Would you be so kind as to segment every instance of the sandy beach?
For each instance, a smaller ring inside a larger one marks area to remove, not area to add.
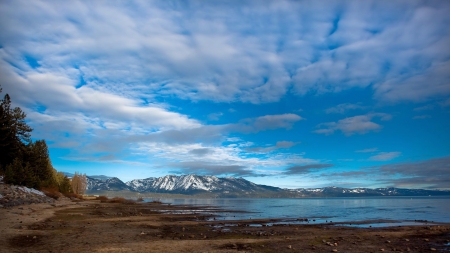
[[[108,203],[97,200],[72,201],[65,200],[50,204],[32,204],[0,209],[0,252],[172,252],[378,252],[387,251],[410,252],[449,252],[450,225],[426,225],[377,228],[358,228],[328,224],[271,225],[271,220],[221,221],[212,219],[194,211],[199,207],[175,206],[158,203]],[[179,214],[186,209],[195,213]]]

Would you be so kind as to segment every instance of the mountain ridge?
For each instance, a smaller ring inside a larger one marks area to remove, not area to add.
[[[137,179],[131,180],[125,183],[116,177],[104,177],[104,180],[96,178],[87,175],[87,192],[91,193],[99,191],[127,191],[139,193],[161,193],[190,195],[194,196],[200,194],[209,194],[214,197],[266,197],[289,198],[314,197],[356,197],[379,196],[439,196],[450,195],[450,190],[444,190],[408,189],[389,187],[390,188],[347,188],[335,187],[286,189],[282,188],[264,185],[259,185],[242,178],[229,177],[201,176],[193,174],[179,176],[173,175],[168,175],[161,177],[151,177],[143,179]]]

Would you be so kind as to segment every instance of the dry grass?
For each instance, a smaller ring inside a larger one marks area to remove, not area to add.
[[[82,195],[77,194],[73,193],[65,193],[64,196],[71,199],[79,199],[81,200],[83,198]]]
[[[97,199],[95,200],[99,200],[103,203],[135,203],[136,201],[123,198],[124,197],[115,197],[110,199],[106,196],[100,196],[95,198]]]
[[[95,199],[102,201],[100,202],[107,202],[108,201],[108,197],[104,196],[100,196]]]
[[[57,188],[53,187],[50,187],[46,188],[42,188],[41,191],[47,196],[56,200],[63,196],[64,195],[60,193]]]
[[[124,197],[115,197],[113,198],[108,200],[105,202],[112,203],[125,203],[130,204],[135,203],[135,201],[123,198]]]

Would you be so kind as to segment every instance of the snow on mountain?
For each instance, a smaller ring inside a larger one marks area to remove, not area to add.
[[[124,183],[119,179],[116,177],[109,178],[105,180],[102,180],[94,178],[87,176],[87,191],[91,190],[95,191],[102,190],[114,191],[125,190],[132,190],[129,186]]]
[[[126,183],[129,187],[135,191],[142,192],[192,193],[203,192],[203,191],[210,192],[233,192],[237,191],[240,192],[247,191],[245,192],[267,191],[272,187],[257,185],[242,178],[234,178],[230,177],[224,178],[220,178],[213,176],[201,176],[189,174],[181,176],[169,175],[157,178],[153,177],[144,179],[136,179]],[[274,187],[270,190],[278,189]]]
[[[87,179],[87,191],[118,191],[125,190],[144,193],[146,192],[161,193],[174,193],[191,195],[201,193],[212,193],[216,196],[235,197],[244,197],[248,196],[259,197],[287,197],[291,198],[308,197],[356,197],[379,196],[407,196],[450,195],[450,191],[429,190],[417,189],[383,188],[369,189],[371,188],[352,188],[354,189],[335,187],[313,188],[283,189],[269,186],[255,184],[242,178],[236,178],[232,177],[220,178],[213,176],[201,176],[192,174],[179,176],[169,175],[162,177],[152,177],[144,179],[138,179],[132,180],[126,183],[115,177],[109,178],[102,180],[88,176]]]

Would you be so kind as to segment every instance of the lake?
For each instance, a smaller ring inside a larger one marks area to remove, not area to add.
[[[314,198],[292,199],[178,199],[160,199],[164,203],[168,203],[176,205],[191,205],[212,207],[216,207],[226,211],[214,212],[215,215],[219,215],[216,219],[223,220],[260,219],[284,219],[291,222],[298,219],[307,218],[311,222],[319,223],[334,222],[349,222],[373,220],[378,220],[399,221],[403,224],[410,223],[417,223],[415,220],[429,221],[445,223],[450,222],[450,196],[440,197],[431,197],[372,197],[350,198]],[[204,208],[204,213],[208,213],[208,208]],[[230,210],[242,212],[229,212]]]

